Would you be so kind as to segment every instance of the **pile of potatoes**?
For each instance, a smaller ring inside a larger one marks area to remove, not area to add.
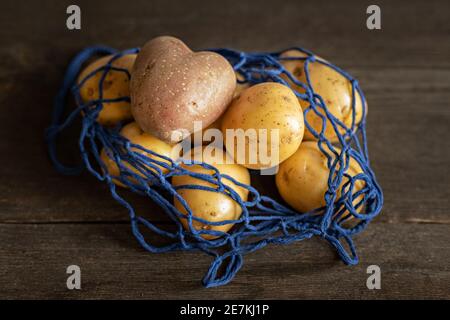
[[[291,207],[301,212],[307,212],[325,205],[324,195],[328,188],[329,171],[326,157],[319,148],[314,136],[305,126],[304,111],[308,106],[304,101],[299,100],[291,88],[276,82],[266,82],[253,85],[236,83],[239,76],[225,58],[213,52],[194,52],[180,40],[173,37],[163,36],[148,41],[138,54],[125,55],[113,61],[112,66],[130,71],[131,79],[126,72],[108,70],[102,86],[103,98],[112,99],[129,96],[131,101],[105,103],[96,120],[103,126],[113,126],[121,123],[125,124],[120,133],[134,144],[175,160],[172,146],[194,135],[193,121],[202,121],[204,128],[214,128],[223,131],[226,146],[226,130],[253,129],[278,130],[277,140],[255,138],[256,145],[267,144],[267,150],[275,143],[278,147],[278,171],[275,178],[276,185],[281,196]],[[348,80],[337,72],[319,63],[309,63],[310,80],[314,91],[322,97],[331,113],[350,128],[353,117],[356,123],[361,121],[363,100],[356,94],[355,116],[352,107],[352,87]],[[237,150],[227,150],[214,146],[195,146],[188,152],[181,155],[182,159],[200,160],[217,168],[221,174],[226,174],[242,184],[250,184],[249,169],[265,169],[257,150],[255,155],[257,161],[249,161],[249,139],[245,139],[245,157],[239,161],[233,157]],[[221,193],[204,190],[179,188],[177,194],[187,202],[194,216],[210,222],[216,222],[239,219],[243,208],[230,196],[229,191]],[[92,62],[79,74],[80,94],[84,102],[99,99],[99,82],[102,75],[102,70],[82,83],[85,77],[111,60],[111,55]],[[172,186],[194,185],[216,187],[213,183],[187,175],[172,176]],[[283,65],[299,80],[306,83],[302,60],[284,60]],[[106,150],[102,150],[101,158],[107,171],[113,176],[120,177],[120,170],[115,161],[111,159]],[[228,232],[234,224],[212,225],[192,220],[192,227],[198,230],[209,230]],[[244,202],[248,200],[249,190],[223,178],[223,183],[237,194]],[[309,112],[305,120],[319,133],[322,129],[322,119],[316,114]],[[213,176],[214,172],[199,165],[182,165],[186,170]],[[350,177],[361,173],[362,169],[355,160],[351,159],[347,173]],[[324,134],[331,141],[336,141],[336,134],[328,123]],[[183,213],[187,213],[185,206],[175,197],[173,201],[175,207]],[[349,177],[345,176],[337,193],[338,199]],[[356,181],[353,192],[363,189],[365,183]],[[206,232],[201,235],[206,239],[215,239],[218,235]],[[297,50],[282,55],[287,57],[302,56]],[[122,164],[139,175],[143,175],[128,163]],[[150,157],[155,156],[135,147],[135,151]],[[181,222],[188,231],[190,227],[186,219],[181,217]],[[290,82],[291,87],[301,92],[301,88]],[[114,183],[122,187],[127,187],[115,178]],[[161,166],[161,172],[166,173],[168,169]]]

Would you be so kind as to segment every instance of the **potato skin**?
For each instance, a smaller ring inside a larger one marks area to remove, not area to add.
[[[319,62],[308,63],[309,74],[312,87],[316,93],[322,97],[330,113],[345,124],[349,128],[351,127],[353,115],[352,104],[352,87],[351,82],[339,73],[331,68]],[[296,60],[285,60],[281,62],[287,70],[300,81],[306,84],[307,82],[304,70],[304,61]],[[315,131],[320,132],[322,129],[322,119],[311,109],[306,116],[305,120]],[[360,95],[356,90],[355,95],[355,124],[358,124],[362,119],[363,110],[362,107],[362,100]],[[326,121],[325,137],[333,142],[338,140],[337,136],[329,120]],[[291,50],[282,54],[281,57],[305,57],[306,55],[295,50]],[[316,140],[313,134],[306,127],[304,140]],[[291,82],[288,78],[284,76],[291,86],[298,91],[304,93],[304,89]],[[309,103],[302,100],[302,106],[303,110],[309,107]],[[344,129],[340,127],[339,132],[343,135]],[[316,57],[317,60],[327,61],[322,58]],[[324,111],[320,109],[321,114],[325,115]]]
[[[121,71],[109,70],[103,82],[103,99],[112,99],[130,96],[129,83],[129,77],[126,73]],[[126,101],[117,102],[103,103],[103,107],[98,116],[97,121],[103,125],[113,125],[121,121],[132,119],[130,102]],[[87,79],[80,88],[80,95],[83,101],[87,102],[92,100],[99,99],[99,83],[103,73],[103,69],[94,74],[91,78]],[[111,59],[113,55],[109,55],[96,60],[87,66],[80,74],[78,78],[78,84],[91,73],[97,69],[107,64]],[[128,70],[130,74],[136,58],[136,54],[129,54],[116,59],[111,66]]]
[[[216,222],[239,219],[242,212],[242,209],[238,203],[228,196],[224,194],[210,191],[190,189],[179,189],[178,192],[187,202],[194,215],[207,221]],[[215,166],[221,174],[226,174],[230,176],[241,183],[250,184],[250,175],[247,169],[242,166],[235,164],[226,162],[229,157],[224,151],[224,161],[218,162],[208,156],[198,159]],[[186,175],[172,177],[172,185],[177,186],[191,184],[212,187],[216,187],[214,184]],[[214,226],[201,223],[193,219],[192,224],[196,230],[213,230],[226,232],[232,228],[233,224]],[[237,192],[243,201],[247,201],[248,197],[248,190],[237,185],[226,179],[222,179],[223,183]],[[192,172],[207,174],[213,174],[213,171],[204,168],[199,165],[189,166],[181,165],[186,169]],[[174,197],[174,206],[183,213],[188,214],[182,204]],[[197,147],[188,155],[198,154],[204,150],[202,147]],[[181,219],[183,225],[188,231],[189,227],[186,219]],[[218,237],[205,234],[201,236],[206,239],[213,239]],[[219,149],[215,149],[214,152],[223,152]]]
[[[215,120],[215,121],[205,128],[200,129],[202,130],[195,131],[192,133],[190,138],[192,143],[197,146],[198,145],[207,145],[215,141],[212,139],[208,140],[205,136],[206,130],[215,129],[220,131],[221,129],[222,116],[219,117],[219,118]],[[201,141],[196,141],[195,139],[198,135],[202,138]],[[209,141],[212,140],[214,141]]]
[[[304,123],[302,110],[299,101],[291,89],[281,84],[273,82],[267,82],[255,85],[243,90],[239,97],[230,106],[222,118],[222,130],[225,141],[225,145],[229,144],[227,136],[227,129],[241,129],[245,131],[249,129],[255,129],[258,133],[256,144],[258,149],[252,151],[250,139],[245,139],[245,161],[236,161],[248,168],[255,169],[267,168],[279,164],[293,154],[299,146],[303,138],[304,130]],[[259,153],[260,141],[259,129],[267,129],[267,154],[271,157],[271,130],[275,129],[279,129],[279,141],[276,142],[279,148],[279,157],[276,162],[269,165],[262,160]],[[237,144],[239,139],[234,136],[234,150],[229,150],[235,159],[239,159]],[[251,161],[249,154],[256,151],[257,162]]]
[[[321,207],[325,205],[324,195],[328,188],[328,184],[329,170],[327,166],[327,159],[326,155],[322,153],[315,141],[304,141],[294,155],[281,164],[278,172],[276,176],[276,185],[281,196],[291,207],[301,212],[307,212]],[[357,161],[351,158],[347,174],[354,176],[363,172]],[[365,184],[362,180],[355,181],[354,193],[362,189]],[[342,186],[349,180],[344,175],[341,185],[337,191],[337,199],[341,196]],[[354,206],[362,199],[362,195],[353,200]],[[328,150],[324,144],[325,151]],[[362,209],[359,206],[358,211]]]
[[[236,78],[232,67],[224,57],[212,52],[193,52],[180,40],[172,37],[164,36],[153,39],[145,44],[138,55],[132,74],[130,91],[133,116],[144,131],[155,136],[164,141],[174,143],[180,141],[193,132],[193,121],[203,121],[203,127],[207,127],[217,119],[224,111],[232,99],[236,84]]]
[[[172,146],[164,142],[153,136],[146,133],[140,128],[136,122],[132,122],[123,127],[120,134],[129,140],[134,144],[139,145],[146,149],[150,150],[172,159]],[[101,159],[106,166],[109,174],[113,176],[119,176],[120,172],[119,168],[114,160],[109,157],[104,149],[101,150]],[[144,155],[152,159],[163,162],[168,163],[168,161],[136,148],[130,148],[134,151]],[[134,172],[142,176],[144,175],[134,168],[127,162],[123,162],[125,166]],[[127,187],[117,179],[113,179],[113,182],[117,185],[123,187]],[[164,174],[168,171],[165,167],[157,165],[161,169]],[[131,178],[131,183],[136,183],[135,179]],[[152,168],[150,168],[151,171],[156,171]]]
[[[203,140],[205,132],[210,129],[214,129],[221,130],[222,118],[226,111],[223,114],[207,127],[204,127],[200,130],[202,139],[201,144],[206,145],[211,143],[212,142],[207,139]],[[251,87],[249,83],[236,83],[236,87],[233,95],[233,99],[237,99],[245,88]],[[200,134],[200,133],[193,131],[195,132],[191,134],[191,141],[192,141],[197,145],[201,145],[194,140],[196,134]],[[238,80],[242,80],[244,79],[239,73],[235,73]]]

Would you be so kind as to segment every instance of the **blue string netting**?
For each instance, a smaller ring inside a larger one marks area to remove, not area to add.
[[[113,198],[127,209],[130,217],[132,233],[143,248],[154,253],[159,253],[177,250],[200,251],[212,256],[213,260],[203,280],[205,287],[221,286],[230,282],[242,266],[244,255],[262,248],[269,244],[287,244],[316,236],[323,238],[336,248],[338,254],[345,264],[353,265],[358,263],[358,258],[352,237],[366,228],[371,220],[380,213],[383,202],[382,191],[370,166],[365,127],[367,107],[363,93],[356,80],[343,70],[316,57],[311,51],[296,47],[273,53],[249,53],[225,49],[211,49],[226,58],[243,78],[238,82],[254,84],[269,81],[275,81],[289,86],[287,79],[304,89],[302,93],[293,89],[298,97],[310,105],[303,113],[313,112],[323,120],[322,132],[315,131],[305,119],[305,125],[316,138],[320,150],[326,155],[329,171],[328,190],[325,194],[325,206],[306,213],[297,212],[288,206],[260,193],[251,186],[240,183],[229,176],[220,173],[213,166],[195,161],[185,163],[186,167],[164,156],[134,144],[119,134],[122,124],[112,127],[105,127],[95,121],[104,104],[130,100],[128,96],[109,100],[103,98],[102,85],[108,71],[112,70],[129,74],[128,70],[112,67],[112,62],[124,55],[138,53],[138,48],[123,51],[97,46],[84,49],[69,64],[60,90],[55,99],[51,125],[46,132],[49,155],[57,170],[64,174],[78,174],[85,168],[98,179],[108,185]],[[320,63],[337,71],[351,82],[353,120],[350,128],[330,113],[324,100],[313,90],[309,77],[308,64]],[[242,208],[242,216],[237,220],[211,222],[195,217],[186,202],[177,191],[183,188],[204,190],[223,193],[235,200]],[[78,144],[82,161],[81,166],[69,167],[58,161],[55,142],[59,133],[66,128],[81,114],[82,122]],[[157,204],[172,222],[172,228],[164,229],[136,212],[131,204],[121,193],[122,189],[114,184],[114,180],[119,181],[133,192],[149,198]],[[98,72],[103,72],[99,84],[99,98],[86,103],[82,101],[79,90],[85,81]],[[112,55],[110,61],[104,66],[94,71],[78,84],[77,78],[83,65],[90,59],[100,55]],[[307,83],[302,83],[286,70],[280,62],[293,59],[303,60]],[[213,187],[195,185],[171,186],[170,178],[177,175],[188,175],[209,182]],[[100,158],[102,147],[120,170],[120,176],[111,176]],[[234,227],[228,232],[192,228],[192,221],[214,226],[235,223]],[[250,191],[248,201],[243,201],[237,193],[225,184],[226,179]],[[355,92],[360,94],[362,101],[362,120],[357,124],[355,120]],[[156,245],[144,236],[143,229],[168,240],[168,243]],[[357,161],[363,172],[353,176],[347,174],[351,158]],[[325,136],[325,127],[331,123],[338,139],[333,145]],[[65,110],[69,93],[74,96],[77,107],[65,116]],[[213,171],[212,175],[196,173],[187,169],[194,164]],[[187,214],[183,214],[173,206],[174,196],[185,207]],[[300,57],[281,57],[282,53],[290,50],[298,50]],[[338,199],[337,191],[345,176],[346,180]],[[189,230],[184,229],[180,221],[184,217],[188,223]],[[205,234],[220,236],[215,239],[207,240],[203,238]],[[355,184],[361,180],[365,185],[356,191]],[[150,157],[138,151],[145,151]]]

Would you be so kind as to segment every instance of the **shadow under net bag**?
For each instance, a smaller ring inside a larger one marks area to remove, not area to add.
[[[369,163],[365,128],[367,108],[363,93],[356,80],[344,71],[301,48],[295,48],[273,53],[248,53],[225,49],[210,50],[223,55],[243,78],[239,81],[251,84],[272,81],[288,85],[287,78],[301,88],[300,92],[291,87],[299,99],[310,105],[304,110],[306,126],[315,137],[320,150],[326,157],[329,171],[328,189],[324,196],[326,205],[309,212],[297,212],[288,206],[260,193],[251,186],[240,183],[228,175],[222,174],[213,166],[199,162],[186,162],[184,168],[180,163],[135,144],[119,134],[122,125],[107,128],[95,121],[104,104],[130,100],[128,96],[115,99],[104,99],[102,93],[103,82],[109,70],[124,72],[130,77],[128,70],[113,67],[111,62],[125,55],[138,53],[139,49],[132,49],[121,52],[107,47],[88,47],[79,53],[68,66],[61,89],[55,99],[51,125],[46,132],[49,154],[56,169],[63,174],[77,174],[86,169],[99,180],[107,184],[113,198],[129,211],[132,232],[142,247],[150,252],[159,253],[177,250],[201,251],[214,258],[203,280],[204,286],[209,287],[224,285],[231,281],[243,264],[243,256],[271,244],[287,244],[316,236],[323,238],[336,248],[337,252],[345,264],[354,265],[359,261],[352,237],[363,230],[381,211],[383,200],[382,192]],[[329,112],[326,101],[313,90],[309,76],[309,65],[319,63],[333,69],[349,80],[352,86],[352,125],[348,127]],[[182,188],[204,190],[223,193],[235,200],[242,208],[242,214],[238,220],[211,222],[195,217],[186,202],[177,192]],[[79,167],[67,167],[58,160],[55,144],[58,134],[67,127],[80,115],[83,119],[78,142],[82,163]],[[158,226],[139,214],[122,194],[130,191],[117,188],[113,180],[119,181],[133,192],[149,198],[159,206],[172,223],[170,229]],[[97,72],[103,73],[99,85],[99,99],[84,103],[80,96],[80,86]],[[91,73],[78,84],[77,78],[84,63],[90,59],[102,55],[113,55],[109,63]],[[282,65],[282,60],[302,60],[307,81],[303,84]],[[188,175],[210,183],[211,187],[196,185],[173,186],[170,181],[175,175]],[[102,147],[120,168],[120,176],[111,176],[100,157]],[[193,221],[215,226],[235,223],[234,227],[226,233],[212,230],[198,230],[191,225]],[[243,201],[235,191],[223,182],[228,180],[249,191],[249,201]],[[322,119],[322,129],[319,133],[307,122],[309,112],[313,112]],[[358,91],[362,101],[362,119],[357,125],[355,119],[355,95]],[[326,125],[332,125],[338,139],[332,144],[324,135]],[[347,173],[351,159],[360,165],[362,172],[352,176]],[[198,173],[185,169],[192,165],[199,165],[215,173],[211,175]],[[77,107],[66,116],[67,97],[71,93],[75,99]],[[165,239],[164,244],[155,245],[145,235],[150,232]],[[174,197],[185,206],[187,215],[176,209],[172,201]],[[299,51],[299,57],[285,57],[281,55],[288,50]],[[179,220],[185,218],[190,230],[185,229]],[[365,185],[357,191],[354,187],[358,180]],[[205,234],[220,236],[210,240],[203,238]],[[337,193],[345,176],[347,181]],[[142,150],[153,156],[145,156],[138,150]]]

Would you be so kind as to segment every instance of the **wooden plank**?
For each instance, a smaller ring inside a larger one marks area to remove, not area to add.
[[[70,31],[65,28],[65,9],[71,2],[67,0],[55,2],[47,0],[36,4],[20,4],[14,1],[6,1],[0,22],[0,36],[3,42],[0,53],[5,68],[11,73],[34,69],[62,68],[70,54],[83,47],[97,42],[121,48],[139,46],[152,37],[163,34],[172,34],[186,40],[193,48],[205,48],[222,46],[239,48],[245,50],[277,50],[295,45],[301,45],[311,49],[343,66],[355,65],[388,66],[450,66],[448,55],[450,50],[448,16],[450,5],[448,1],[410,1],[406,4],[383,0],[376,2],[382,9],[382,31],[369,31],[366,27],[366,7],[373,3],[369,0],[340,2],[287,0],[280,2],[267,0],[235,1],[226,6],[207,0],[168,1],[164,0],[148,1],[77,1],[82,9],[82,31]],[[37,12],[42,13],[47,19],[32,19]],[[6,68],[7,64],[15,67]]]
[[[210,299],[264,299],[268,298],[283,299],[317,298],[350,299],[450,298],[450,236],[448,225],[386,224],[374,224],[364,233],[358,236],[357,241],[361,261],[358,266],[350,267],[343,265],[329,246],[323,241],[313,239],[286,246],[270,246],[246,257],[244,266],[230,285],[206,290],[199,282],[211,261],[201,253],[187,253],[151,254],[143,251],[132,237],[128,225],[106,224],[68,224],[30,225],[0,224],[0,298],[59,298],[63,299],[88,298]],[[82,291],[70,291],[66,289],[66,267],[72,264],[80,265],[82,274]],[[366,268],[373,263],[381,267],[381,290],[368,290],[366,286]]]

